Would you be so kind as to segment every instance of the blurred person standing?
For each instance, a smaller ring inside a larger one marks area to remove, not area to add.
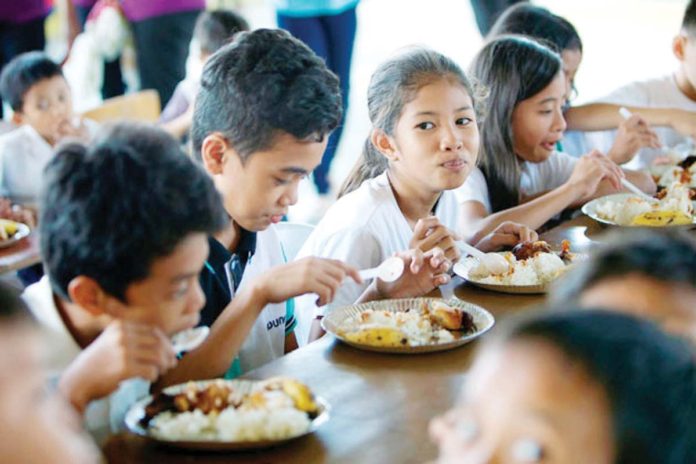
[[[357,25],[356,10],[359,0],[275,0],[278,26],[289,31],[292,35],[303,41],[318,55],[325,60],[327,67],[338,76],[342,95],[343,113],[343,120],[330,136],[329,142],[320,164],[314,172],[314,182],[322,202],[329,206],[328,195],[330,191],[329,176],[330,167],[340,140],[349,99],[351,63]]]

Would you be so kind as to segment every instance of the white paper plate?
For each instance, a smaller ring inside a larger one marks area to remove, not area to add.
[[[600,217],[597,213],[597,209],[600,204],[607,200],[611,201],[620,202],[625,201],[629,198],[635,198],[636,195],[629,193],[619,193],[605,196],[590,201],[584,205],[581,209],[583,213],[602,225],[618,227],[641,228],[655,229],[661,227],[640,226],[632,226],[620,225],[613,221]],[[663,226],[662,227],[679,228],[690,229],[696,226],[696,217],[694,217],[692,224]]]
[[[342,327],[345,320],[358,314],[367,309],[395,312],[401,312],[420,308],[423,303],[443,300],[435,298],[413,298],[409,299],[382,300],[344,307],[335,309],[322,319],[322,328],[344,343],[365,350],[379,352],[405,354],[424,353],[442,351],[459,347],[477,338],[492,328],[495,322],[494,316],[482,307],[457,299],[452,299],[445,301],[449,305],[463,310],[471,315],[477,330],[473,333],[464,334],[458,337],[455,331],[455,341],[443,343],[414,346],[381,347],[359,343],[346,339],[342,334]]]
[[[125,416],[125,423],[128,430],[135,434],[146,438],[155,442],[169,446],[194,450],[206,450],[225,451],[258,449],[274,447],[314,432],[319,426],[328,421],[330,408],[327,402],[316,395],[314,399],[319,407],[319,414],[311,422],[309,429],[302,434],[277,440],[245,441],[197,440],[186,441],[182,440],[168,440],[162,437],[153,435],[144,427],[140,424],[140,420],[145,416],[145,408],[154,398],[150,395],[133,404]],[[250,391],[253,385],[263,381],[235,380],[227,380],[226,382],[234,389],[239,389]],[[173,395],[182,392],[188,383],[175,385],[164,389],[165,393]],[[198,388],[204,388],[211,383],[219,382],[220,379],[194,382]]]

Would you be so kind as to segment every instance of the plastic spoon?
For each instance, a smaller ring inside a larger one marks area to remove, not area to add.
[[[377,267],[359,271],[360,277],[364,280],[372,279],[376,277],[385,282],[392,282],[397,280],[402,274],[404,270],[404,261],[398,257],[390,257],[384,261]]]
[[[657,202],[657,200],[644,192],[628,180],[622,177],[621,182],[623,186],[633,193],[648,201],[653,203]],[[627,120],[633,116],[630,110],[625,107],[621,107],[618,111],[623,118]]]
[[[191,351],[200,345],[207,337],[210,331],[209,327],[205,326],[202,326],[184,330],[173,335],[171,339],[173,347],[177,354]]]
[[[456,242],[461,251],[478,259],[481,264],[493,274],[502,274],[508,272],[510,268],[510,265],[507,260],[500,255],[495,253],[485,253],[465,242],[460,240]]]

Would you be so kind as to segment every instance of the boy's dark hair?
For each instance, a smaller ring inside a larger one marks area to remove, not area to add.
[[[686,285],[696,290],[696,241],[684,232],[664,231],[660,232],[650,231],[624,231],[610,238],[607,245],[596,250],[587,261],[580,263],[557,282],[552,293],[552,300],[559,302],[579,299],[582,293],[603,280],[633,274],[639,274],[663,282]]]
[[[42,80],[51,78],[55,76],[64,76],[59,65],[51,60],[45,53],[37,51],[24,53],[11,60],[2,70],[0,74],[0,98],[9,104],[13,111],[18,112],[22,110],[24,102],[24,97],[31,87]]]
[[[4,282],[0,282],[0,324],[7,322],[20,322],[32,320],[28,309],[24,302],[20,297],[19,291]]]
[[[529,37],[517,35],[504,35],[487,42],[475,57],[471,65],[469,75],[488,90],[486,113],[481,125],[479,165],[486,179],[493,213],[519,205],[520,196],[519,190],[521,171],[521,165],[514,148],[514,138],[512,128],[512,115],[517,105],[522,101],[532,97],[548,86],[562,71],[562,62],[560,56],[548,47]]]
[[[202,51],[207,54],[213,54],[232,38],[237,32],[249,30],[249,26],[246,20],[238,14],[232,11],[226,10],[208,10],[201,13],[198,17],[194,28],[193,35]]]
[[[226,218],[219,195],[209,177],[181,151],[177,142],[163,131],[151,126],[122,123],[103,129],[89,148],[76,143],[62,147],[46,168],[39,226],[43,257],[54,291],[67,300],[70,280],[82,275],[92,278],[109,294],[122,300],[129,285],[147,277],[155,259],[167,256],[191,233],[211,234],[224,226]]]
[[[565,307],[551,308],[549,314],[519,320],[503,327],[499,333],[504,341],[521,340],[539,340],[553,344],[572,360],[579,362],[606,392],[611,406],[616,455],[615,464],[646,464],[650,463],[677,464],[692,462],[696,452],[696,429],[692,426],[696,420],[696,366],[692,349],[685,341],[669,336],[652,323],[627,315],[600,309],[567,311]]]
[[[209,59],[204,68],[199,91],[195,101],[192,131],[194,153],[199,159],[203,139],[213,132],[220,132],[226,137],[243,161],[255,152],[263,150],[273,145],[278,134],[287,133],[300,140],[314,139],[321,140],[337,126],[341,118],[342,108],[338,79],[326,66],[323,60],[299,40],[282,30],[260,29],[237,34],[231,43],[224,46]]]
[[[682,30],[687,33],[691,35],[696,34],[696,1],[690,0],[687,5],[684,15],[682,23]]]
[[[582,52],[582,41],[575,27],[563,17],[554,14],[545,8],[526,3],[518,3],[506,9],[493,25],[486,39],[490,40],[496,37],[507,34],[516,34],[528,36],[547,44],[557,52],[561,53],[565,50],[577,50]]]

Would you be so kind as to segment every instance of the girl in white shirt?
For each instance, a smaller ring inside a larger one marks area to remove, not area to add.
[[[339,199],[328,211],[300,251],[298,257],[313,255],[341,260],[359,268],[371,268],[398,251],[416,247],[425,252],[438,246],[451,261],[459,258],[456,229],[459,223],[459,209],[452,190],[462,185],[475,163],[479,146],[476,112],[476,95],[473,87],[459,67],[447,57],[425,48],[414,48],[382,64],[373,75],[368,91],[368,104],[373,130],[365,145],[362,157],[344,185]],[[481,249],[488,250],[534,237],[530,230],[506,223],[477,244]],[[351,304],[362,292],[365,284],[346,282],[337,292],[331,307]],[[313,307],[313,298],[303,298],[298,304],[300,314],[308,314],[306,306]]]
[[[648,175],[623,170],[598,151],[593,151],[577,159],[555,151],[555,147],[563,135],[566,125],[563,115],[563,106],[566,99],[566,84],[559,55],[536,41],[520,36],[502,36],[487,43],[477,55],[472,65],[472,75],[488,89],[488,106],[481,130],[481,145],[480,170],[476,169],[456,194],[461,205],[463,230],[468,241],[475,243],[505,221],[519,222],[535,230],[567,208],[620,189],[620,180],[625,175],[647,192],[654,191],[654,184]]]

